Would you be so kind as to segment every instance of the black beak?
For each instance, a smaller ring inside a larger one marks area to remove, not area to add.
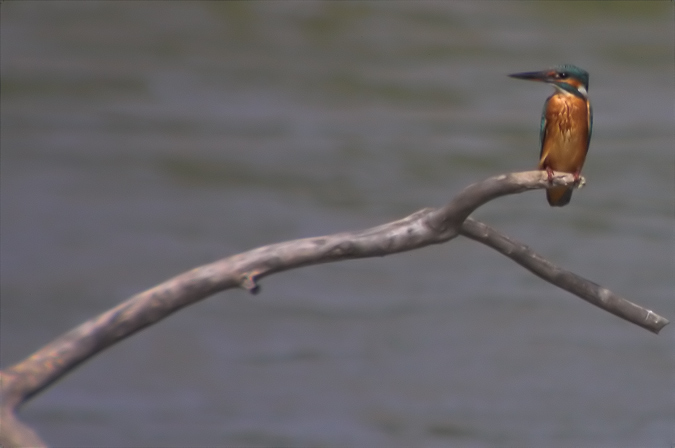
[[[539,71],[535,72],[526,72],[513,74],[509,74],[508,76],[514,78],[528,80],[545,82],[550,80],[550,71]]]

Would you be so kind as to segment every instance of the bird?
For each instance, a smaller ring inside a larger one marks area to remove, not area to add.
[[[573,174],[576,183],[580,178],[580,174],[586,158],[591,138],[593,123],[593,112],[588,98],[589,80],[588,72],[572,64],[565,64],[541,71],[517,73],[508,75],[513,78],[543,82],[551,85],[556,89],[544,104],[540,128],[540,154],[538,169],[547,171],[549,183],[553,177],[553,170]],[[556,186],[547,189],[546,196],[550,206],[562,207],[570,202],[574,187]]]

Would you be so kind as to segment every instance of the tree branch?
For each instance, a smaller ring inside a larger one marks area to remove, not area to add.
[[[468,217],[463,224],[460,233],[466,237],[482,243],[494,249],[503,254],[541,278],[575,295],[600,308],[657,334],[669,321],[651,311],[633,303],[605,288],[572,272],[563,269],[553,264],[520,242],[508,238],[487,225]]]
[[[0,410],[1,414],[0,443],[4,446],[45,445],[33,431],[15,418],[15,412],[23,403],[62,377],[78,365],[113,344],[189,305],[226,289],[241,287],[253,293],[258,291],[258,280],[271,274],[304,266],[350,259],[389,255],[451,240],[460,234],[494,248],[545,280],[570,292],[609,312],[656,333],[668,323],[666,319],[620,297],[596,284],[555,266],[523,245],[468,217],[476,208],[497,197],[550,186],[546,171],[530,171],[496,176],[468,186],[444,207],[423,209],[403,219],[362,231],[341,233],[274,244],[249,251],[188,271],[131,298],[108,311],[84,323],[45,346],[26,359],[0,373]],[[555,173],[551,183],[555,185],[575,186],[573,174]]]

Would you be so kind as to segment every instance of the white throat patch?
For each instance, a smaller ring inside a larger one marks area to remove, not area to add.
[[[573,95],[572,93],[560,87],[555,84],[552,84],[555,89],[560,93],[562,93],[568,95]],[[587,98],[587,92],[585,88],[583,86],[579,86],[578,91],[584,98]]]

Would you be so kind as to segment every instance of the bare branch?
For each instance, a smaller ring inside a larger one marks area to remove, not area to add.
[[[290,241],[266,246],[226,258],[188,271],[131,298],[112,309],[86,322],[45,346],[26,359],[0,373],[2,425],[0,429],[0,443],[4,446],[36,446],[42,443],[34,432],[15,419],[15,412],[22,404],[81,363],[113,344],[189,305],[224,290],[239,287],[254,293],[258,291],[258,280],[274,273],[309,265],[352,259],[387,255],[445,242],[461,234],[498,250],[542,278],[618,316],[656,333],[668,323],[666,319],[632,303],[591,282],[555,266],[519,243],[468,217],[476,208],[497,197],[550,186],[546,171],[530,171],[496,176],[469,186],[444,207],[423,209],[403,219],[366,230]],[[555,185],[575,185],[572,174],[556,173],[551,181]]]
[[[509,238],[483,223],[467,218],[463,224],[461,231],[462,235],[485,244],[503,254],[541,278],[575,295],[600,308],[657,334],[669,321],[649,310],[635,304],[589,280],[555,265],[548,261],[525,245]]]

